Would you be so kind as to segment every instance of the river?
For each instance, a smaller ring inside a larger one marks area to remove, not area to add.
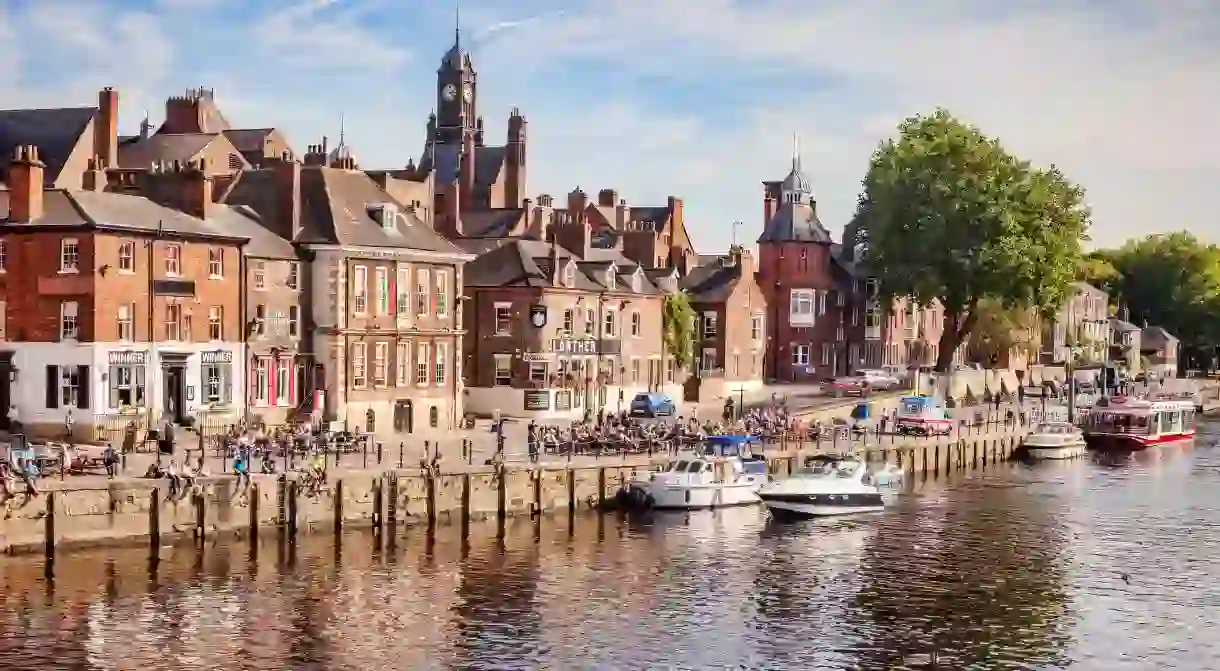
[[[1209,669],[1220,654],[1220,452],[1203,437],[1197,447],[1144,453],[1129,459],[1026,466],[1018,464],[914,483],[884,515],[778,526],[757,508],[631,518],[611,514],[510,521],[502,537],[492,525],[473,525],[465,542],[458,528],[409,529],[390,547],[368,532],[307,536],[292,544],[266,532],[259,543],[219,542],[204,549],[165,546],[154,560],[145,547],[64,553],[51,564],[34,557],[0,557],[0,667],[11,671],[41,669],[720,669],[929,669],[934,655],[941,669]]]

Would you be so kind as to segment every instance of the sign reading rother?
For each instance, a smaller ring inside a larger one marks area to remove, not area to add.
[[[580,338],[560,338],[551,340],[551,351],[556,354],[577,355],[616,355],[620,353],[620,341],[616,339],[606,339]]]

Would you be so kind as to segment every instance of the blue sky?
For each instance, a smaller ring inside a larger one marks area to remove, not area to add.
[[[594,0],[463,1],[463,42],[473,48],[489,142],[501,142],[510,108],[518,105],[529,119],[530,193],[561,196],[578,186],[589,192],[615,187],[631,204],[660,204],[671,194],[686,201],[688,224],[702,253],[721,251],[730,243],[733,220],[743,221],[739,235],[752,241],[761,229],[761,180],[782,178],[788,168],[792,134],[800,134],[804,168],[813,182],[823,221],[837,233],[850,215],[871,150],[906,116],[943,106],[1002,139],[1011,151],[1038,164],[1055,163],[1087,188],[1094,211],[1094,244],[1109,245],[1135,235],[1186,228],[1218,242],[1220,148],[1214,127],[1220,116],[1220,10],[1206,0],[1022,1],[996,4],[949,0],[935,2],[776,0]],[[299,150],[324,135],[337,136],[341,116],[358,160],[365,168],[399,167],[422,149],[424,122],[434,102],[435,70],[454,33],[452,4],[410,0],[0,0],[0,63],[0,107],[88,106],[102,85],[120,89],[122,130],[133,131],[146,110],[159,123],[165,97],[196,85],[213,88],[225,113],[237,127],[281,127]]]

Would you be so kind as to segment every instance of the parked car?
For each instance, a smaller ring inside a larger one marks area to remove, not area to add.
[[[838,377],[825,384],[824,388],[826,392],[838,397],[853,395],[864,395],[872,386],[865,377],[857,376],[850,376],[848,377]]]
[[[630,415],[634,417],[645,417],[672,416],[676,414],[676,406],[673,400],[665,394],[659,393],[639,393],[632,399],[629,409]]]
[[[887,390],[898,386],[902,383],[899,378],[882,369],[858,369],[857,375],[867,381],[872,389],[881,390]]]

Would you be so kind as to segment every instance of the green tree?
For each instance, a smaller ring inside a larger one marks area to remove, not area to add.
[[[1220,339],[1220,248],[1213,244],[1204,243],[1187,231],[1160,234],[1129,242],[1116,249],[1099,251],[1095,255],[1113,265],[1117,273],[1110,290],[1122,304],[1129,320],[1135,323],[1161,326],[1180,339],[1183,359],[1193,361],[1189,367],[1211,367],[1214,347]]]
[[[683,368],[689,367],[693,361],[696,335],[695,330],[696,313],[690,304],[689,297],[684,291],[666,295],[663,308],[663,335],[665,351]]]
[[[909,296],[926,306],[937,300],[944,309],[944,326],[935,367],[942,372],[950,368],[954,353],[979,322],[982,300],[995,301],[1006,309],[1030,309],[1050,317],[1066,298],[1081,255],[1081,241],[1086,238],[1090,214],[1081,188],[1068,181],[1056,168],[1036,169],[1008,154],[999,143],[941,109],[930,115],[911,117],[900,126],[898,137],[883,142],[874,154],[865,179],[849,244],[862,246],[864,269],[878,279],[882,298]]]
[[[978,362],[990,366],[998,365],[1005,354],[1011,352],[1022,352],[1031,356],[1035,354],[1038,325],[1035,310],[1028,308],[1005,308],[1000,302],[993,299],[980,300],[976,310],[978,317],[971,335],[970,346],[973,359]]]

